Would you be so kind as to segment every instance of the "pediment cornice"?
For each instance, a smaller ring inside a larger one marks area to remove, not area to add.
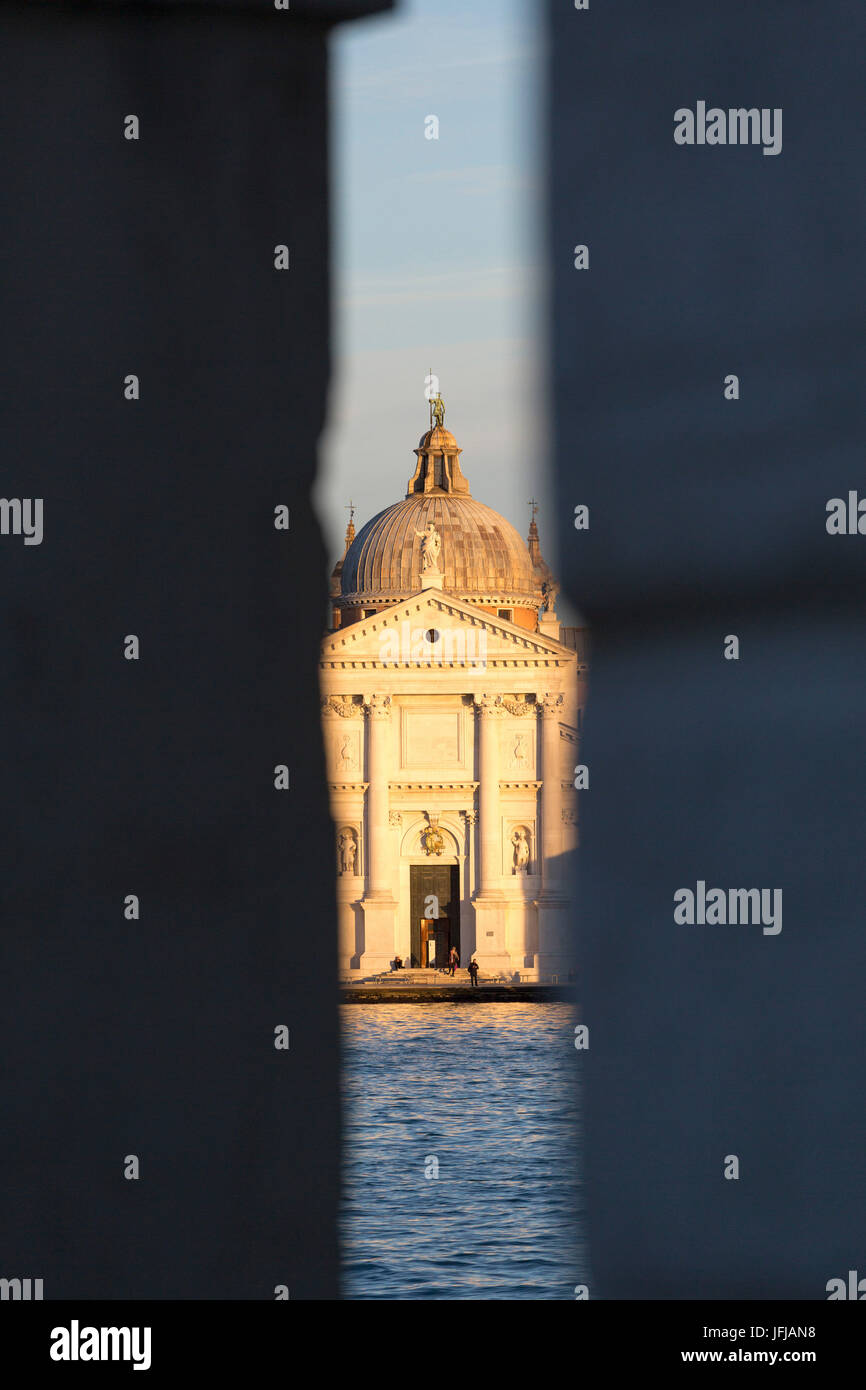
[[[567,667],[576,663],[576,653],[556,640],[480,611],[470,604],[438,590],[428,590],[328,635],[322,641],[321,662],[326,667],[394,670],[399,668],[440,669],[464,668],[489,670],[516,667]],[[447,618],[454,628],[473,629],[497,640],[500,650],[481,659],[474,653],[452,657],[413,658],[410,654],[393,659],[382,659],[369,651],[370,644],[404,623],[421,626],[429,621],[433,625],[437,619]],[[514,652],[505,654],[500,648],[503,644]]]

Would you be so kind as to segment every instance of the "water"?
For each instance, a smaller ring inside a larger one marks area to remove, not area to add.
[[[350,1299],[567,1299],[586,1277],[585,1254],[579,1235],[580,1207],[576,1154],[580,1133],[575,1103],[580,1055],[573,1047],[574,1016],[568,1004],[438,1004],[343,1005],[344,1105],[343,1297]],[[424,1177],[432,1159],[439,1160],[439,1179]]]

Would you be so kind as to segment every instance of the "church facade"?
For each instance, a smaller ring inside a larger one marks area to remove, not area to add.
[[[333,629],[322,640],[320,672],[324,736],[335,837],[341,975],[357,979],[388,971],[396,955],[416,969],[444,965],[454,945],[465,967],[473,953],[485,974],[524,980],[565,979],[575,918],[564,888],[564,857],[577,846],[575,775],[586,678],[584,631],[561,628],[555,615],[556,585],[540,551],[534,510],[527,542],[504,517],[472,498],[455,439],[444,427],[442,398],[435,399],[404,499],[375,516],[356,534],[350,521],[344,555],[333,572],[331,596]]]

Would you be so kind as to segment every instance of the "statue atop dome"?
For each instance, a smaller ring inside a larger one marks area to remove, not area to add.
[[[407,486],[407,498],[419,493],[447,493],[470,497],[470,487],[460,468],[459,457],[462,451],[451,433],[444,426],[445,405],[442,395],[438,388],[438,382],[431,374],[429,381],[437,387],[436,392],[427,396],[430,413],[430,426],[419,442],[419,446],[415,451],[417,462],[414,473]]]
[[[441,538],[434,524],[431,520],[426,526],[424,531],[415,530],[415,535],[421,538],[421,575],[440,575],[439,557],[441,552]]]
[[[552,613],[555,617],[555,601],[560,589],[559,584],[551,577],[547,577],[541,582],[542,596],[541,611],[545,613]]]
[[[430,398],[431,414],[431,427],[442,428],[444,424],[445,407],[441,393],[438,393]]]

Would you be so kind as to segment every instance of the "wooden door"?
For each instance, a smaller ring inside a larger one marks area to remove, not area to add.
[[[457,865],[435,864],[410,865],[411,959],[411,965],[416,968],[427,967],[427,940],[436,939],[436,966],[446,966],[451,945],[456,945],[459,952],[459,869]],[[434,920],[429,912],[431,897],[438,900],[439,916]]]

